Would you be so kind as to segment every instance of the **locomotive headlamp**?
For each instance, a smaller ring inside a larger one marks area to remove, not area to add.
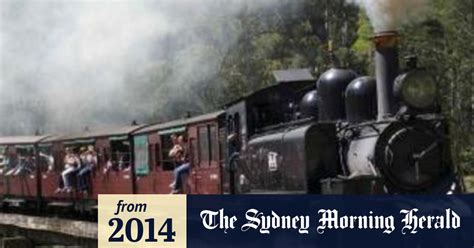
[[[423,70],[415,70],[402,74],[396,78],[394,86],[394,95],[407,105],[407,106],[418,109],[425,109],[433,106],[435,102],[437,90],[436,89],[436,85],[434,80],[430,74]]]

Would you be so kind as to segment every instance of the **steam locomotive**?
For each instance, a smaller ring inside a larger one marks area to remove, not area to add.
[[[306,194],[450,194],[464,191],[462,178],[450,159],[449,137],[447,123],[438,109],[436,84],[427,71],[418,67],[412,58],[404,70],[400,71],[397,46],[399,38],[397,32],[384,32],[374,36],[375,50],[376,77],[359,76],[351,70],[338,68],[328,69],[316,81],[308,69],[274,71],[275,84],[229,103],[220,111],[165,123],[90,130],[74,134],[12,137],[0,137],[0,148],[2,156],[27,157],[36,163],[29,171],[7,175],[5,168],[0,176],[0,191],[3,206],[29,206],[41,210],[45,208],[72,208],[83,211],[95,211],[99,194],[147,194],[170,193],[169,185],[173,182],[175,165],[167,155],[172,146],[171,135],[182,135],[186,137],[192,170],[187,177],[183,194],[261,194],[265,193]],[[78,151],[83,146],[94,146],[98,156],[98,164],[90,176],[88,192],[54,192],[64,167],[63,160],[66,149]]]
[[[387,193],[391,194],[416,193],[455,193],[463,190],[462,179],[458,177],[457,168],[451,164],[447,124],[439,112],[436,99],[437,93],[435,82],[427,71],[417,67],[415,57],[410,58],[405,69],[400,73],[397,47],[399,38],[397,32],[385,32],[374,35],[376,78],[358,76],[352,70],[332,68],[321,75],[314,90],[308,92],[304,90],[311,78],[302,79],[274,91],[267,89],[263,95],[257,94],[245,99],[246,106],[239,104],[227,108],[227,114],[237,113],[246,116],[247,130],[242,130],[242,137],[247,131],[249,140],[243,141],[245,147],[234,159],[238,165],[232,167],[238,176],[236,192],[251,192],[257,190],[261,192],[289,192],[339,194],[358,194]],[[299,105],[299,112],[291,121],[280,124],[285,117],[284,106],[292,106],[300,96],[300,91],[305,93]],[[276,124],[263,127],[265,123]]]

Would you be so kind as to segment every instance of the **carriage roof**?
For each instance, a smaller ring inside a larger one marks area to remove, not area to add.
[[[143,134],[162,130],[180,127],[183,127],[190,124],[208,121],[211,120],[216,119],[225,112],[223,111],[217,111],[212,113],[181,119],[168,122],[151,125],[141,129],[135,131],[133,134]]]
[[[94,129],[89,130],[73,134],[58,136],[53,137],[42,140],[42,143],[46,143],[62,141],[66,141],[81,140],[98,138],[105,137],[115,137],[126,136],[139,129],[144,127],[146,125],[132,125],[134,126],[112,127],[106,127]]]
[[[49,136],[7,136],[5,137],[0,137],[0,145],[32,145],[41,141],[47,138]]]

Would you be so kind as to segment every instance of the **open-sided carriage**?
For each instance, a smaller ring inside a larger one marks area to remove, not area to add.
[[[70,206],[74,203],[81,202],[83,207],[87,208],[95,206],[99,194],[133,194],[133,166],[131,162],[133,159],[133,153],[131,152],[133,145],[133,140],[130,135],[134,131],[142,127],[137,125],[123,127],[86,131],[81,133],[67,136],[52,137],[45,139],[38,145],[42,152],[50,156],[54,157],[54,166],[48,170],[41,172],[41,182],[42,188],[41,193],[44,200],[49,206]],[[63,179],[62,174],[65,165],[64,160],[66,154],[66,150],[70,150],[74,154],[79,154],[83,149],[93,148],[98,162],[93,167],[90,174],[86,175],[88,185],[86,190],[79,189],[78,185],[78,170],[70,175],[73,188],[69,191],[61,189]]]
[[[4,205],[13,206],[37,206],[38,201],[41,197],[40,191],[41,187],[38,175],[40,171],[47,170],[50,163],[49,158],[44,155],[39,148],[39,142],[48,137],[44,136],[16,136],[14,137],[0,137],[0,152],[1,156],[0,181],[0,193],[2,196],[2,201]]]

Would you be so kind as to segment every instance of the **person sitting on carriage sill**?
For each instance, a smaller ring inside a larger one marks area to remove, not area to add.
[[[175,137],[177,136],[173,134],[172,139],[174,146],[169,152],[169,156],[174,160],[177,165],[174,171],[174,175],[175,179],[173,183],[169,186],[172,188],[171,194],[176,194],[182,192],[186,176],[189,172],[190,168],[190,164],[187,160],[186,143],[183,136]]]
[[[76,173],[78,168],[80,168],[80,161],[79,157],[75,154],[73,152],[71,148],[66,148],[66,154],[64,158],[64,170],[62,171],[59,184],[60,184],[56,192],[57,193],[65,192],[70,193],[72,192],[72,176]]]
[[[96,167],[97,163],[97,155],[92,145],[89,145],[82,153],[81,155],[80,155],[83,166],[79,171],[77,175],[78,185],[78,189],[84,193],[84,194],[88,194],[90,191],[90,179],[93,168]]]

